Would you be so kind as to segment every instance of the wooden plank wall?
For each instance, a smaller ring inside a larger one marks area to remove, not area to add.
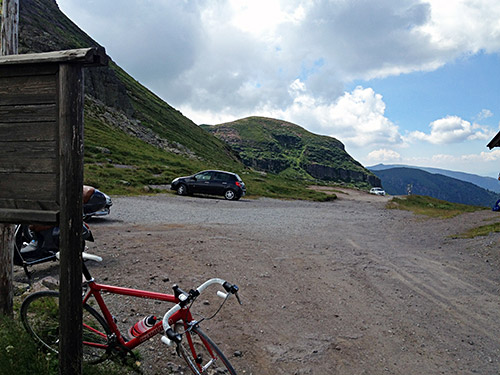
[[[59,208],[59,183],[58,136],[58,99],[57,95],[58,73],[58,66],[38,64],[16,68],[4,66],[0,67],[0,222],[14,219],[18,222],[23,222],[26,215],[26,221],[33,222],[33,215],[41,222],[55,222]]]

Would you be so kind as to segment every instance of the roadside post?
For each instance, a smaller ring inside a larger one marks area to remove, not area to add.
[[[34,223],[56,225],[60,226],[60,321],[59,368],[60,374],[81,374],[82,354],[82,306],[81,302],[82,252],[82,230],[83,222],[82,199],[83,173],[83,126],[84,104],[83,67],[107,65],[108,59],[103,48],[80,49],[33,54],[0,56],[0,223]],[[9,265],[0,264],[3,269]]]
[[[13,263],[14,241],[14,234],[15,226],[10,223],[0,223],[0,313],[11,316],[13,315]],[[9,55],[13,55],[18,53],[18,34],[19,12],[19,0],[4,0],[2,4],[0,36],[0,56]]]

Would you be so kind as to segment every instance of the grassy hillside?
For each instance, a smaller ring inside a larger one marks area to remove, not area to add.
[[[141,122],[142,125],[150,129],[161,138],[168,140],[172,147],[177,149],[182,153],[194,155],[209,163],[215,163],[222,166],[228,166],[233,167],[241,164],[229,146],[214,137],[206,135],[204,131],[181,113],[139,83],[114,63],[111,63],[111,67],[119,79],[124,85],[134,109],[134,117]]]
[[[437,174],[433,174],[414,168],[393,168],[375,172],[382,182],[383,187],[389,194],[396,195],[406,195],[408,183],[412,185],[412,194],[419,195],[424,195],[451,202],[465,204],[490,207],[495,203],[498,198],[497,194],[481,188],[476,185],[449,177]]]
[[[245,165],[261,170],[275,173],[285,177],[305,179],[353,183],[359,186],[376,185],[379,180],[346,152],[343,144],[335,138],[314,134],[297,125],[284,121],[261,117],[250,117],[232,122],[213,126],[203,126],[203,128],[229,144],[238,154]]]

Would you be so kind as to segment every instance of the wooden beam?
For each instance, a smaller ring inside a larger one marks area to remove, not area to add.
[[[60,170],[60,185],[61,209],[59,221],[60,231],[60,317],[60,345],[59,366],[60,374],[81,374],[82,350],[82,305],[81,301],[82,261],[81,255],[83,246],[82,234],[83,218],[82,204],[83,168],[83,117],[84,103],[83,70],[82,66],[78,64],[61,64],[59,75],[59,94],[60,104],[59,108]]]
[[[7,218],[12,222],[29,224],[33,224],[37,223],[41,224],[54,223],[58,220],[59,211],[38,210],[40,211],[25,209],[27,210],[17,209],[0,209],[0,213],[3,217]]]
[[[13,316],[13,274],[14,238],[15,226],[12,224],[0,224],[0,313],[7,315]],[[13,55],[18,53],[18,35],[19,13],[19,0],[3,0],[0,33],[0,56]]]
[[[494,148],[495,147],[499,147],[500,145],[500,132],[498,132],[493,139],[489,142],[487,146],[490,150]]]
[[[7,55],[16,55],[18,52],[18,35],[19,13],[19,0],[3,0],[2,7],[2,20],[0,32],[1,48],[0,55],[4,56]]]
[[[0,65],[28,64],[35,63],[39,64],[42,63],[79,63],[86,67],[91,66],[104,66],[108,64],[108,58],[103,47],[92,47],[87,48],[49,52],[32,54],[26,54],[11,56],[0,56]]]

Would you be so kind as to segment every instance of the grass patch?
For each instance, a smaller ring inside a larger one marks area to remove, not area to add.
[[[58,356],[41,349],[26,331],[20,321],[0,314],[0,374],[33,375],[57,375],[59,372]],[[130,369],[109,361],[98,365],[87,365],[83,367],[83,375],[116,375],[132,373]]]
[[[415,214],[438,218],[450,218],[466,212],[473,212],[486,209],[485,207],[475,206],[453,203],[425,196],[415,195],[412,195],[401,198],[395,197],[389,202],[388,202],[386,207],[390,209],[398,209],[411,211],[415,213]]]
[[[35,374],[46,375],[58,373],[58,362],[56,356],[50,355],[41,351],[33,340],[26,332],[20,322],[4,316],[0,314],[0,374],[30,375]]]
[[[452,238],[462,238],[469,239],[480,236],[486,236],[490,234],[491,233],[495,233],[500,232],[500,222],[490,224],[470,229],[467,231],[463,233],[456,235],[452,236]]]
[[[337,196],[334,194],[327,194],[323,192],[312,190],[308,188],[309,184],[305,181],[288,179],[271,174],[264,176],[262,174],[254,172],[245,172],[240,175],[246,185],[248,194],[246,196],[251,198],[264,197],[283,199],[307,200],[323,202],[335,200]]]

